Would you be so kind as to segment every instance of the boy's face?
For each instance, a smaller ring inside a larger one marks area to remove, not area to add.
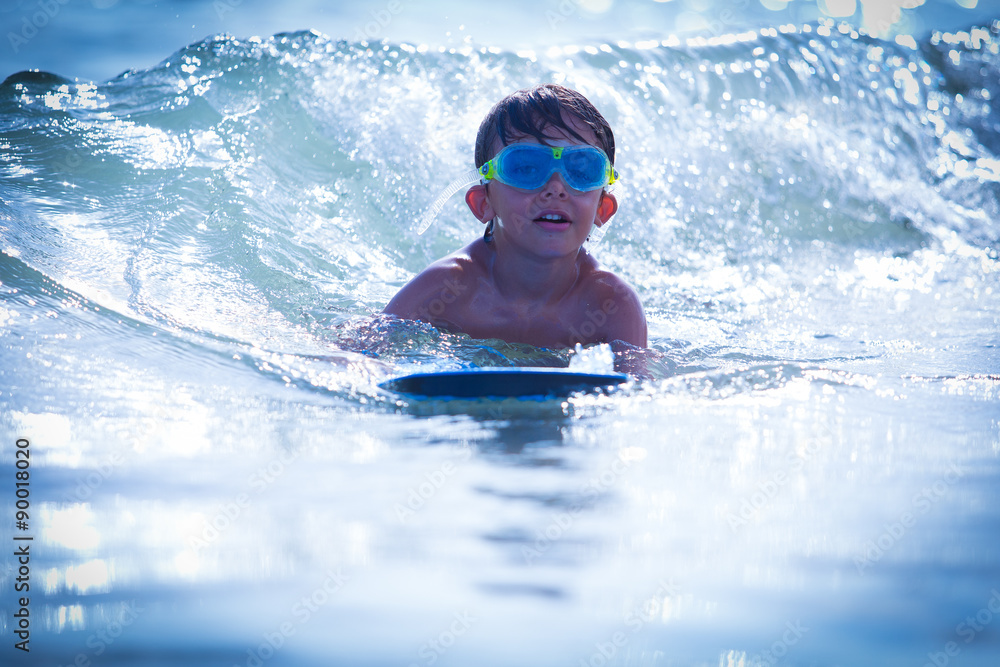
[[[517,246],[533,254],[550,257],[574,254],[579,250],[595,225],[600,226],[610,218],[618,208],[615,198],[601,189],[585,192],[574,190],[565,183],[560,173],[556,170],[542,188],[534,190],[523,190],[506,185],[495,179],[484,185],[475,186],[467,193],[466,200],[476,217],[485,222],[493,218],[498,218],[494,234],[494,242]],[[544,132],[550,136],[547,146],[572,146],[581,145],[579,141],[561,129],[549,126]],[[570,119],[568,124],[591,145],[598,146],[597,138],[590,129]],[[524,136],[511,143],[540,143],[534,136]],[[498,141],[494,147],[493,156],[503,148]]]

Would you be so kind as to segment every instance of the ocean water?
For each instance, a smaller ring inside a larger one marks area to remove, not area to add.
[[[4,665],[610,665],[993,666],[1000,662],[1000,147],[1000,36],[997,24],[931,36],[907,46],[828,21],[689,39],[598,40],[532,50],[331,39],[311,30],[257,38],[217,37],[189,44],[155,66],[130,69],[106,81],[70,80],[58,72],[14,74],[0,86],[0,490],[3,498],[0,651]],[[649,375],[607,395],[540,401],[415,401],[385,392],[378,382],[417,369],[571,363],[571,352],[477,340],[379,316],[382,306],[413,274],[482,231],[455,197],[424,236],[414,223],[448,182],[470,168],[475,129],[494,100],[538,81],[562,82],[585,93],[607,116],[617,136],[621,210],[591,253],[637,288],[650,322]]]

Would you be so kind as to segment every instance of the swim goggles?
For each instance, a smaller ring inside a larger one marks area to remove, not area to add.
[[[484,181],[495,179],[509,186],[526,190],[539,189],[546,184],[554,172],[558,171],[567,185],[573,189],[582,192],[592,191],[613,183],[617,178],[617,174],[604,152],[593,146],[578,146],[562,147],[537,144],[513,144],[504,148],[491,160],[478,169]]]
[[[606,154],[599,148],[592,146],[548,146],[540,144],[512,144],[504,148],[492,159],[480,167],[451,183],[422,217],[418,226],[418,234],[424,233],[450,197],[463,188],[478,182],[485,184],[494,179],[509,186],[524,190],[535,190],[543,187],[557,170],[569,187],[580,192],[588,192],[614,184],[620,178]]]

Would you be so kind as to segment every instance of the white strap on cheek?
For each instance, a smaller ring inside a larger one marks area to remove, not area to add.
[[[464,188],[481,182],[481,175],[479,171],[474,169],[467,172],[460,177],[449,184],[434,202],[420,217],[417,224],[417,232],[420,236],[429,228],[441,211],[446,203],[455,193]]]

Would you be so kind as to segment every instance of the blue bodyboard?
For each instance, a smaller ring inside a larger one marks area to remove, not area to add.
[[[436,372],[417,373],[392,379],[380,384],[382,388],[398,393],[417,397],[456,398],[564,397],[579,392],[595,392],[611,388],[629,381],[627,375],[618,373],[588,373],[566,368],[532,367],[495,367]]]

